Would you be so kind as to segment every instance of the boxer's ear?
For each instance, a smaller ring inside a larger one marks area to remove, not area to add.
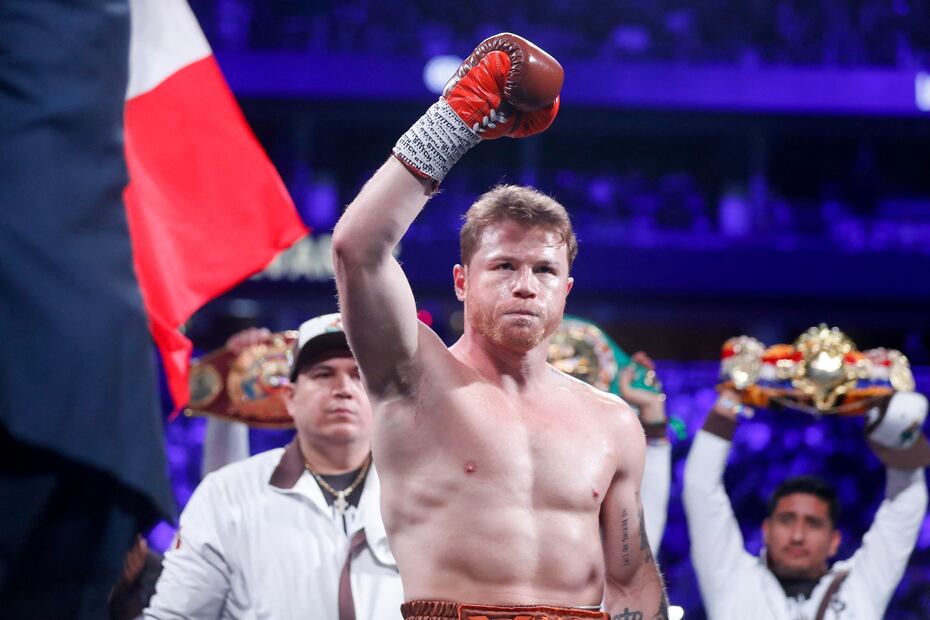
[[[465,298],[465,286],[467,278],[467,268],[459,264],[456,264],[453,269],[453,276],[455,292],[456,296],[459,301],[464,302]]]

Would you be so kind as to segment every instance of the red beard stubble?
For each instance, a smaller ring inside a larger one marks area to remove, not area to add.
[[[494,315],[495,308],[489,308],[477,307],[473,304],[466,304],[465,310],[467,323],[477,332],[499,347],[516,352],[528,352],[537,346],[556,331],[561,323],[564,307],[564,299],[557,312],[549,314],[547,309],[543,309],[540,317],[534,320],[535,324],[533,328],[520,327],[516,325],[506,326],[503,322],[503,316]]]

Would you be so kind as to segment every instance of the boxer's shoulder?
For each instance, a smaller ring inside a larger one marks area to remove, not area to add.
[[[632,412],[628,404],[617,395],[597,388],[584,381],[567,374],[550,365],[551,375],[556,386],[567,390],[585,406],[607,413],[615,413],[627,411]]]
[[[561,394],[567,395],[571,409],[612,435],[623,434],[631,430],[636,433],[640,428],[636,415],[633,410],[625,401],[615,394],[603,391],[583,381],[556,369],[552,368],[553,379],[555,387],[549,391],[555,396]]]

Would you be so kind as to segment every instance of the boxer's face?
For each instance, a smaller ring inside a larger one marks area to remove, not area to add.
[[[793,493],[779,499],[772,514],[763,524],[763,536],[767,549],[767,557],[772,571],[781,578],[796,579],[817,579],[827,571],[827,560],[835,554],[840,543],[841,535],[830,519],[828,503],[814,494],[802,493]]]
[[[287,399],[288,409],[301,436],[313,443],[332,443],[343,444],[358,441],[370,441],[372,418],[371,406],[362,384],[357,364],[351,354],[346,354],[322,359],[299,373]]]
[[[469,327],[503,348],[520,352],[530,351],[557,329],[561,321],[566,299],[574,281],[568,275],[567,249],[557,233],[547,228],[527,226],[512,220],[504,220],[486,228],[482,234],[480,244],[467,266],[455,265],[454,276],[457,297],[465,303],[466,321]]]

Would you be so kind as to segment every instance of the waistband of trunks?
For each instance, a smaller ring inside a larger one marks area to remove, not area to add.
[[[415,600],[402,603],[401,610],[403,617],[408,620],[586,620],[590,619],[601,620],[609,620],[609,615],[596,609],[572,608],[542,605],[536,606],[492,606],[460,603],[449,601],[427,600]]]

